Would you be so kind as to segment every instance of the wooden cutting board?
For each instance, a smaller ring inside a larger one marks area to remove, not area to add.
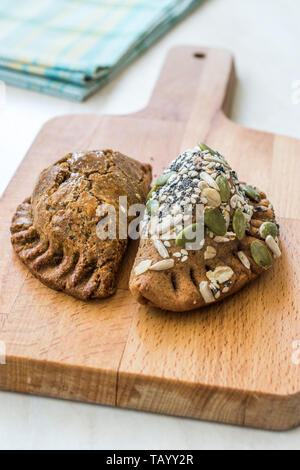
[[[294,139],[246,129],[230,121],[227,116],[234,79],[233,59],[226,51],[194,47],[181,47],[172,50],[167,59],[148,107],[141,112],[124,116],[78,115],[56,117],[43,127],[1,199],[0,238],[1,247],[0,270],[1,285],[0,340],[7,350],[6,365],[0,365],[0,385],[1,389],[144,410],[269,429],[286,429],[300,425],[300,216],[300,141]],[[256,184],[267,192],[276,209],[281,225],[283,254],[275,269],[266,273],[239,293],[218,305],[190,313],[169,313],[138,305],[128,291],[128,275],[136,247],[132,244],[123,263],[117,294],[111,298],[101,301],[82,302],[51,290],[39,283],[18,260],[11,249],[9,232],[10,220],[17,204],[30,194],[38,173],[68,152],[107,147],[117,149],[139,160],[152,163],[155,176],[181,151],[194,146],[200,139],[223,152],[242,179]]]

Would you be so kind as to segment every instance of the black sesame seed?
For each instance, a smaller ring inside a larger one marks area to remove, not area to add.
[[[267,210],[265,207],[261,206],[255,206],[254,209],[255,212],[260,212],[264,213],[268,211]]]
[[[233,281],[229,280],[224,283],[224,287],[228,287],[233,283],[231,282]]]
[[[215,287],[214,287],[212,288],[211,289],[213,294],[215,295],[221,290]]]
[[[217,166],[216,169],[218,172],[225,172],[223,165],[221,165],[221,164]]]

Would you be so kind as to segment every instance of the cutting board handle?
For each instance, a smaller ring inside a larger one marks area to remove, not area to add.
[[[193,136],[197,128],[200,135],[204,135],[215,115],[220,111],[229,114],[235,75],[233,58],[230,53],[221,49],[213,49],[197,47],[184,46],[173,48],[169,53],[158,80],[148,106],[142,113],[145,117],[159,119],[175,121],[182,121],[187,123],[187,136],[183,141],[189,141],[189,127],[193,129]]]

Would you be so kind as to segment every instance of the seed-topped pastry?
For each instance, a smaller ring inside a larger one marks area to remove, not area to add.
[[[144,203],[148,192],[151,180],[151,168],[112,150],[90,151],[84,153],[70,153],[53,165],[42,172],[30,198],[24,201],[17,209],[12,221],[11,229],[13,246],[20,258],[37,278],[51,288],[63,291],[80,299],[99,298],[107,297],[115,292],[117,271],[127,246],[127,237],[119,238],[118,233],[107,240],[99,236],[99,224],[109,213],[107,208],[114,208],[117,218],[119,214],[119,197],[127,196],[128,204]]]
[[[239,182],[237,175],[222,155],[203,144],[199,144],[195,149],[186,151],[173,161],[162,176],[158,178],[148,196],[147,207],[143,222],[143,234],[130,279],[130,289],[139,302],[173,311],[187,311],[214,303],[234,293],[273,265],[274,259],[281,255],[279,244],[279,227],[276,222],[273,208],[264,193],[256,188]]]

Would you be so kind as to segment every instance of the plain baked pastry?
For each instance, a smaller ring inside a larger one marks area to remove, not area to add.
[[[151,166],[142,164],[113,150],[105,150],[69,154],[42,172],[34,189],[31,197],[18,206],[11,225],[12,244],[19,257],[39,280],[51,288],[65,292],[79,299],[103,298],[115,293],[117,272],[128,243],[127,239],[100,240],[97,234],[97,225],[103,215],[99,215],[99,208],[103,204],[113,205],[118,216],[120,196],[127,196],[129,205],[137,203],[144,203],[148,192],[151,180]]]
[[[130,287],[132,293],[140,303],[154,306],[173,311],[187,311],[208,305],[221,300],[237,291],[273,265],[274,259],[281,255],[279,244],[279,227],[275,219],[274,209],[264,193],[255,187],[240,183],[236,173],[221,154],[211,149],[204,144],[200,144],[195,149],[186,151],[170,164],[161,177],[157,180],[148,197],[147,208],[143,223],[144,236],[141,240],[134,266],[131,274]],[[195,229],[195,208],[198,204],[203,206],[204,237],[200,242],[199,249],[187,250]],[[186,215],[185,210],[187,206],[193,207],[190,215]]]

